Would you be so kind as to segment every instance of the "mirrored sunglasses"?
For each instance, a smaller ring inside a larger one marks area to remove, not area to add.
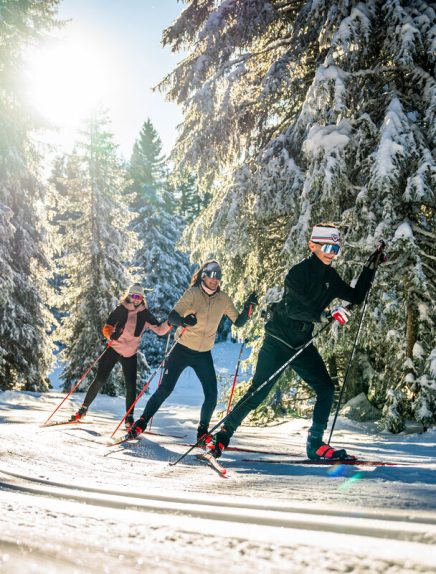
[[[139,294],[130,294],[130,298],[134,300],[142,300],[143,298],[143,296]]]
[[[340,245],[338,244],[323,244],[321,248],[321,250],[322,252],[327,254],[332,253],[335,255],[338,255],[340,251]]]

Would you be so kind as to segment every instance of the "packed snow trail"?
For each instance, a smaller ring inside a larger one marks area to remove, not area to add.
[[[191,456],[175,467],[169,466],[195,437],[200,398],[199,384],[189,371],[154,419],[154,431],[188,437],[179,439],[168,436],[143,435],[138,443],[111,449],[105,446],[112,430],[123,414],[123,398],[98,397],[86,419],[94,424],[43,428],[39,426],[63,395],[59,393],[0,393],[1,438],[0,477],[0,572],[11,574],[27,571],[42,573],[159,572],[177,574],[218,570],[216,565],[231,564],[234,572],[347,572],[400,574],[412,572],[434,572],[436,567],[433,549],[436,540],[435,487],[436,462],[433,457],[436,431],[420,435],[392,435],[374,432],[376,427],[339,419],[335,440],[354,454],[371,459],[390,460],[406,466],[363,469],[348,467],[320,468],[251,462],[247,459],[261,456],[239,452],[225,452],[222,460],[231,478],[224,480]],[[233,444],[253,449],[282,453],[284,457],[304,456],[304,441],[309,420],[295,420],[268,428],[241,427]],[[239,345],[218,345],[220,375],[230,380],[233,358],[228,355],[239,350]],[[65,417],[76,407],[71,405],[61,413]],[[278,455],[261,455],[272,462]],[[74,403],[80,403],[80,393]]]

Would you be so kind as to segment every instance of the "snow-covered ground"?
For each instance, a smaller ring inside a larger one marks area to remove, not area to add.
[[[320,467],[286,464],[286,459],[303,457],[308,420],[296,420],[265,428],[241,427],[233,444],[283,454],[272,455],[227,451],[221,460],[230,475],[225,480],[190,456],[174,468],[169,465],[195,436],[201,395],[200,385],[192,371],[186,371],[169,399],[153,420],[153,431],[184,437],[146,435],[135,445],[107,448],[107,440],[124,413],[124,399],[98,396],[87,419],[94,424],[46,428],[39,427],[64,396],[57,389],[47,394],[0,392],[1,442],[0,479],[0,573],[123,573],[260,572],[315,573],[332,572],[385,573],[436,572],[436,490],[435,429],[422,435],[393,435],[376,433],[371,425],[339,419],[333,442],[366,459],[396,462],[398,467]],[[229,385],[240,346],[226,343],[217,345],[214,352],[220,376]],[[79,394],[59,412],[58,421],[72,414],[83,395]],[[285,461],[279,464],[255,461],[260,459]]]

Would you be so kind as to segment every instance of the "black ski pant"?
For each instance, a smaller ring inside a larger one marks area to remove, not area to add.
[[[169,356],[166,363],[163,377],[160,386],[149,399],[141,416],[148,422],[158,410],[162,404],[170,395],[174,389],[181,374],[185,368],[190,367],[193,369],[199,379],[203,389],[204,395],[204,401],[201,408],[200,419],[200,425],[208,426],[217,402],[217,380],[214,366],[211,351],[201,352],[192,350],[185,346],[177,344]]]
[[[282,371],[270,381],[259,391],[252,396],[249,395],[271,376],[297,352],[271,336],[266,335],[258,357],[258,361],[252,383],[249,389],[234,407],[223,425],[230,436],[234,433],[248,414],[263,402],[276,382],[284,371]],[[326,428],[334,396],[334,385],[323,361],[317,349],[311,343],[289,366],[316,392],[316,400],[313,413],[313,423]]]
[[[91,404],[104,384],[107,380],[113,368],[117,362],[121,362],[126,388],[126,411],[128,410],[136,398],[137,359],[137,354],[130,357],[124,357],[118,353],[113,348],[109,347],[99,361],[98,366],[97,373],[86,394],[83,405],[88,408]],[[133,415],[133,410],[131,414]]]

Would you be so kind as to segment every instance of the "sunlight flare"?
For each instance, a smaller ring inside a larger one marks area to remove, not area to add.
[[[83,37],[72,40],[53,42],[41,49],[28,54],[28,93],[34,107],[49,121],[59,127],[75,125],[85,118],[96,105],[104,101],[115,89],[109,63],[110,56],[102,46]]]

